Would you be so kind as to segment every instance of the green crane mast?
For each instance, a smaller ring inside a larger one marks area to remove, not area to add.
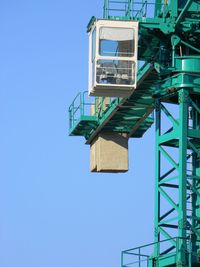
[[[101,108],[94,115],[87,114],[87,108],[90,103],[86,102],[84,93],[79,93],[69,108],[69,117],[70,121],[69,134],[73,136],[84,136],[88,145],[101,132],[117,132],[126,133],[129,138],[137,138],[142,136],[155,121],[151,114],[155,110],[156,140],[155,173],[155,193],[154,242],[149,245],[127,250],[122,252],[121,267],[136,266],[141,267],[145,266],[154,267],[177,266],[181,267],[186,266],[191,267],[200,266],[200,53],[200,0],[158,0],[154,1],[114,0],[104,0],[104,20],[138,21],[139,25],[138,34],[138,60],[140,64],[137,74],[137,89],[128,97],[110,98],[110,102],[105,110],[104,98],[101,98]],[[93,16],[88,26],[88,31],[95,20]]]

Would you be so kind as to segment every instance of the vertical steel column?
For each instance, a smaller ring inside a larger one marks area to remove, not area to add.
[[[193,107],[191,104],[192,129],[193,133],[198,133],[193,135],[195,136],[198,144],[198,146],[193,142],[192,166],[192,175],[190,180],[192,180],[193,193],[192,194],[192,223],[191,221],[193,231],[191,233],[192,246],[192,250],[195,254],[199,254],[200,242],[200,101],[198,100],[194,100],[193,105]]]
[[[157,17],[159,13],[160,11],[161,13],[162,1],[163,0],[157,0],[155,1],[155,5],[154,16]]]
[[[109,13],[109,0],[104,0],[103,13],[103,18],[108,19]]]
[[[155,152],[155,207],[154,226],[155,226],[154,231],[154,237],[155,235],[154,241],[156,244],[154,248],[154,255],[157,259],[160,253],[160,246],[159,248],[160,236],[159,224],[160,216],[160,193],[158,189],[159,188],[160,174],[160,158],[159,141],[159,137],[161,133],[161,106],[159,98],[156,102],[156,110],[155,108],[156,114],[156,138],[155,143],[156,147]]]
[[[187,143],[188,121],[188,94],[187,89],[181,89],[178,96],[179,98],[179,193],[178,216],[178,234],[179,240],[178,257],[178,261],[177,266],[186,266],[186,259],[185,255],[186,247],[186,239],[187,215],[186,211],[187,207]]]

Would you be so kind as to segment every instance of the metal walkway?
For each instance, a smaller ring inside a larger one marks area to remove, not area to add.
[[[155,80],[158,80],[158,74],[151,64],[147,64],[139,70],[137,78],[137,88],[129,98],[116,98],[114,99],[110,98],[110,103],[106,108],[102,97],[101,106],[97,113],[96,111],[94,116],[89,115],[91,114],[92,105],[94,107],[96,103],[89,103],[85,101],[86,94],[84,93],[77,96],[69,108],[69,116],[70,124],[69,135],[74,136],[84,136],[89,144],[100,131],[128,133],[128,137],[142,137],[145,132],[150,128],[154,121],[152,114],[155,102],[152,96],[155,91]]]

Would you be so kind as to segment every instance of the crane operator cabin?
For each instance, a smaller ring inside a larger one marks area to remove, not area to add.
[[[124,97],[130,95],[136,87],[137,59],[138,28],[138,22],[134,21],[99,20],[96,20],[91,27],[89,34],[89,96],[109,96]]]

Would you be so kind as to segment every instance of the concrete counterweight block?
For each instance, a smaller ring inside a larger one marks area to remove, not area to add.
[[[111,132],[113,133],[100,133],[93,141],[90,146],[90,168],[91,172],[124,172],[128,171],[128,139],[126,134],[116,133]]]

